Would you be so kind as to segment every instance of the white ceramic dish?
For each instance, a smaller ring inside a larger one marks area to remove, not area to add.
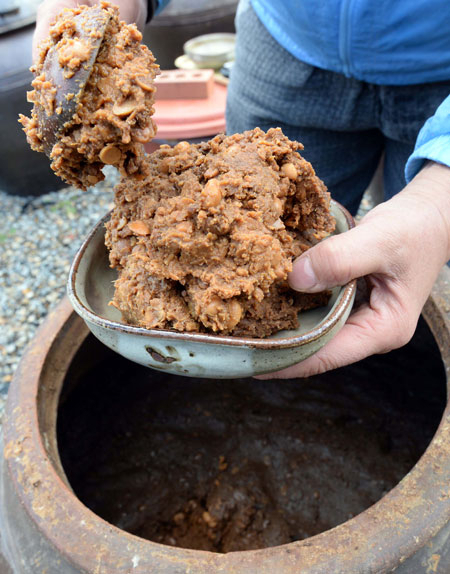
[[[108,253],[104,243],[104,223],[110,218],[107,214],[91,231],[76,255],[71,268],[68,283],[68,294],[75,311],[84,319],[92,333],[108,347],[135,362],[159,370],[182,375],[210,378],[237,378],[272,372],[298,363],[316,352],[338,332],[345,322],[352,308],[356,289],[356,280],[334,290],[327,306],[300,313],[300,325],[297,330],[280,332],[268,338],[260,339],[158,330],[149,330],[122,323],[120,311],[107,304],[113,296],[116,271],[109,267]],[[344,232],[354,226],[353,219],[343,207],[333,201],[331,209],[336,219],[336,234]]]
[[[183,47],[184,53],[195,63],[197,67],[218,69],[222,67],[224,63],[234,59],[235,51],[235,34],[231,33],[214,33],[200,36],[193,38],[185,43]]]

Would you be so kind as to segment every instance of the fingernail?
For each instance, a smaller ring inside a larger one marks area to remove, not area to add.
[[[307,257],[302,257],[295,261],[293,265],[293,270],[289,277],[289,282],[292,288],[296,290],[304,290],[310,289],[316,286],[318,282],[312,266],[310,258],[306,256]]]

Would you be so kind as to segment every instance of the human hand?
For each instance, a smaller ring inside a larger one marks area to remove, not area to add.
[[[51,24],[62,11],[65,8],[75,8],[79,5],[85,5],[92,6],[99,3],[97,0],[44,0],[39,6],[37,11],[36,26],[33,38],[32,57],[34,62],[38,59],[39,49],[39,44],[47,37],[49,30]],[[113,0],[113,4],[118,5],[121,18],[128,23],[136,23],[137,27],[142,30],[145,24],[147,15],[147,2],[144,0]]]
[[[399,195],[371,210],[355,228],[343,234],[329,238],[309,250],[295,262],[289,279],[292,287],[300,291],[316,292],[339,285],[343,285],[354,278],[366,277],[370,291],[369,298],[353,312],[340,332],[326,345],[314,355],[296,365],[275,373],[256,377],[260,379],[306,377],[349,364],[376,353],[384,353],[406,344],[414,333],[420,313],[441,268],[450,257],[450,168],[429,162]]]

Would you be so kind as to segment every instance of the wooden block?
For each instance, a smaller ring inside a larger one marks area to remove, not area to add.
[[[164,100],[177,99],[208,99],[212,93],[214,82],[214,70],[210,69],[185,70],[177,69],[175,70],[162,70],[160,75],[155,78],[156,94],[156,100],[160,99]]]

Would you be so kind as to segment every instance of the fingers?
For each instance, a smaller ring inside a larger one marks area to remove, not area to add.
[[[339,285],[343,285],[351,280],[382,269],[385,259],[382,254],[384,248],[382,239],[375,225],[361,225],[345,233],[328,238],[310,249],[294,262],[292,271],[289,277],[289,282],[292,288],[299,291],[318,292]]]
[[[32,56],[33,62],[37,61],[39,53],[39,45],[48,35],[50,26],[55,20],[57,16],[61,13],[64,8],[74,8],[80,3],[75,0],[44,0],[39,6],[37,12],[36,27],[34,32],[32,50]],[[90,2],[84,2],[88,4]]]
[[[292,288],[300,291],[315,292],[339,285],[343,285],[352,279],[371,274],[382,273],[402,281],[406,281],[408,274],[410,280],[415,281],[413,276],[419,267],[428,279],[434,280],[436,270],[447,260],[450,247],[445,240],[447,235],[441,212],[428,197],[440,194],[440,189],[423,186],[414,180],[405,190],[392,199],[379,205],[369,212],[357,227],[342,234],[328,238],[310,249],[294,262],[289,281]],[[448,203],[448,190],[445,190],[443,204]],[[427,280],[427,289],[432,287]]]
[[[135,23],[140,30],[142,31],[145,26],[147,15],[147,2],[144,0],[132,0],[134,1],[126,0],[117,0],[113,3],[119,7],[120,17],[122,19],[129,24],[130,23]]]
[[[81,4],[92,6],[99,3],[95,0],[45,0],[38,7],[35,31],[33,36],[32,55],[33,62],[37,61],[39,53],[39,45],[48,35],[50,27],[60,13],[66,8],[75,8]],[[147,12],[147,3],[143,0],[117,0],[113,3],[119,6],[120,18],[129,23],[136,23],[139,29],[143,29],[146,20]]]
[[[271,379],[302,378],[318,374],[356,362],[374,354],[384,353],[407,343],[413,335],[419,314],[414,320],[398,329],[393,329],[393,324],[402,322],[401,314],[396,318],[389,317],[390,313],[379,311],[366,304],[351,315],[342,329],[333,339],[315,354],[296,365],[271,374],[257,376],[258,379]]]
[[[332,340],[316,353],[298,364],[276,372],[256,377],[262,379],[274,379],[297,378],[307,377],[325,372],[360,360],[376,352],[379,352],[378,346],[373,339],[365,333],[360,321],[364,322],[367,318],[367,314],[372,312],[366,308],[361,308],[350,318],[340,331]]]

